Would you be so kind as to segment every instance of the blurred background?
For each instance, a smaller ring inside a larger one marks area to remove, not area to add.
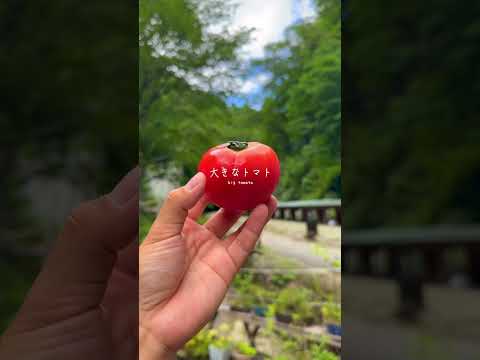
[[[67,216],[80,202],[106,193],[138,162],[137,89],[138,80],[137,25],[137,4],[133,1],[125,2],[107,1],[99,3],[70,0],[60,4],[44,1],[25,1],[5,0],[0,6],[0,67],[2,71],[0,86],[0,167],[2,175],[0,179],[0,334],[4,330],[17,311],[40,268],[44,256],[57,236]]]
[[[232,140],[259,141],[272,147],[280,157],[282,172],[280,183],[275,194],[280,201],[279,210],[262,235],[261,244],[237,277],[215,319],[178,354],[185,359],[214,359],[215,351],[231,353],[236,358],[305,359],[336,359],[341,348],[340,309],[340,283],[341,165],[340,161],[341,89],[340,2],[333,0],[227,1],[141,0],[139,23],[140,62],[139,79],[140,162],[142,168],[140,238],[145,236],[168,191],[184,183],[194,174],[202,154],[211,147]],[[211,213],[207,213],[200,221],[205,221]]]
[[[342,324],[344,332],[342,355],[349,359],[477,359],[480,352],[478,341],[480,318],[478,314],[480,275],[479,183],[480,179],[479,119],[480,49],[478,45],[480,40],[479,3],[474,1],[392,1],[369,0],[360,2],[347,0],[342,5],[342,102],[343,106],[342,149],[343,232],[342,243]]]

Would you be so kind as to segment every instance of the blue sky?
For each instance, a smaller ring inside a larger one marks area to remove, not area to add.
[[[247,63],[254,59],[262,58],[264,55],[264,49],[267,44],[279,41],[283,39],[285,29],[290,25],[302,19],[315,16],[314,8],[310,0],[237,0],[238,8],[230,27],[236,29],[243,27],[256,29],[252,34],[250,43],[240,50],[242,60]],[[228,98],[227,103],[234,106],[241,106],[247,103],[254,108],[260,108],[262,103],[264,90],[263,86],[268,79],[268,75],[261,71],[254,71],[249,77],[240,81],[237,94]]]

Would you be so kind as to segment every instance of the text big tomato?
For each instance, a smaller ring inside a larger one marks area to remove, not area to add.
[[[259,204],[267,202],[278,184],[280,173],[280,164],[276,153],[269,146],[256,142],[245,142],[233,141],[209,149],[203,156],[199,164],[198,170],[204,173],[207,177],[206,188],[206,195],[208,200],[220,207],[231,210],[250,210]]]

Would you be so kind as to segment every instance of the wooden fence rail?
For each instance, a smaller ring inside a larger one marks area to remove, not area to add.
[[[448,286],[457,286],[480,289],[480,227],[465,226],[463,227],[431,227],[404,229],[394,229],[359,231],[342,231],[342,273],[346,274],[388,278],[396,280],[400,290],[400,307],[405,306],[409,313],[404,315],[410,317],[414,316],[423,308],[423,284],[428,283],[444,284]]]
[[[329,219],[327,215],[327,211],[332,211],[335,222],[338,226],[342,224],[341,207],[341,199],[318,199],[316,200],[305,200],[293,201],[279,202],[277,209],[274,215],[274,219],[280,219],[305,222],[307,227],[307,237],[311,239],[315,238],[317,231],[317,225],[318,223],[322,224],[327,223]],[[141,203],[140,206],[141,211],[147,213],[157,213],[157,210],[147,206]]]
[[[316,218],[318,222],[323,223],[327,221],[326,212],[329,208],[335,211],[335,219],[338,224],[341,224],[341,199],[320,199],[318,200],[309,200],[295,201],[279,202],[275,216],[278,219],[286,219],[298,221],[306,221],[310,218]]]
[[[334,219],[337,225],[342,225],[341,208],[341,199],[319,199],[317,200],[307,200],[297,201],[279,202],[277,209],[274,215],[274,219],[282,219],[305,222],[307,227],[307,238],[314,239],[317,233],[317,223],[328,223],[327,213],[328,209],[334,212]]]

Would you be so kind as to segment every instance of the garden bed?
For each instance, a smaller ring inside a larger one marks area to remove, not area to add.
[[[333,335],[328,333],[326,326],[322,325],[308,326],[299,326],[279,321],[275,321],[274,325],[276,329],[286,331],[291,336],[301,336],[310,341],[316,342],[325,341],[335,352],[339,352],[341,348],[341,336]],[[259,325],[263,327],[268,327],[268,318],[258,316],[252,313],[247,313],[235,311],[224,305],[219,308],[219,314],[215,322],[218,323],[222,323],[226,321],[231,321],[240,320],[247,323]]]
[[[341,347],[341,336],[331,334],[327,330],[327,324],[339,325],[341,316],[340,273],[332,271],[329,267],[312,268],[294,259],[280,255],[267,246],[260,246],[249,258],[244,266],[236,276],[229,289],[223,303],[211,325],[215,328],[228,324],[232,329],[234,344],[243,344],[244,352],[255,353],[258,359],[261,354],[266,359],[293,359],[303,360],[315,358],[322,359],[338,359]],[[199,336],[200,341],[192,349],[201,348],[204,355],[208,348],[202,340],[204,333]],[[339,327],[328,326],[331,330],[340,331]],[[313,354],[324,354],[319,357]],[[187,359],[198,359],[193,356]],[[232,349],[232,355],[237,350]],[[219,341],[210,339],[214,343]]]

